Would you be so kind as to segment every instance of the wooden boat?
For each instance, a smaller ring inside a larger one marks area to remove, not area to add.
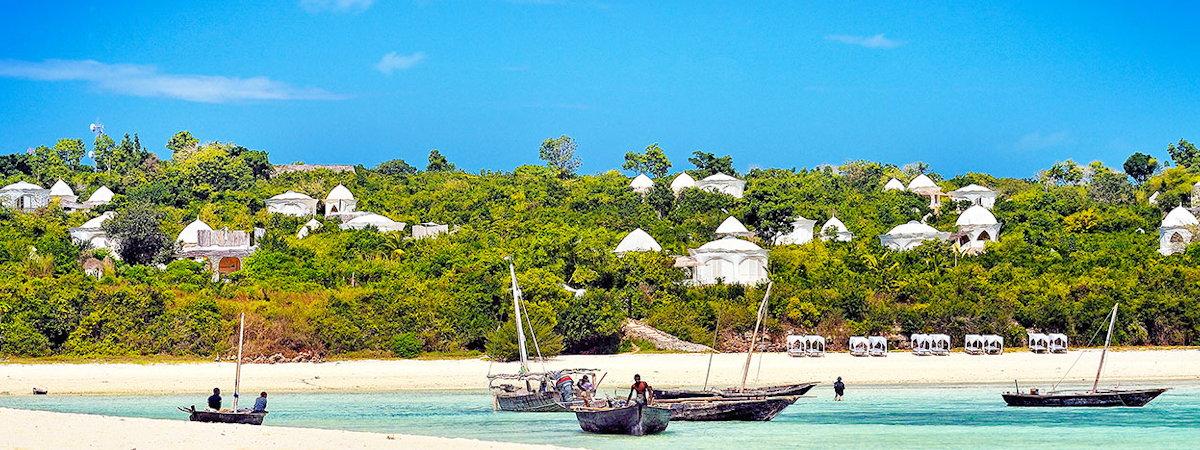
[[[793,404],[800,397],[794,396],[776,396],[761,398],[724,398],[718,397],[671,400],[656,400],[656,406],[670,405],[672,413],[671,420],[688,421],[770,421],[784,409]]]
[[[743,389],[733,388],[706,390],[670,389],[654,389],[653,393],[655,400],[663,400],[718,397],[731,398],[761,397],[772,396],[803,396],[819,383],[813,382],[804,383]]]
[[[672,417],[672,409],[667,407],[645,406],[635,404],[621,407],[607,408],[575,408],[574,410],[581,429],[586,432],[605,434],[620,434],[638,436],[660,433],[666,429]]]
[[[220,423],[261,425],[268,411],[252,411],[248,409],[238,409],[238,401],[240,389],[240,368],[242,363],[244,334],[244,312],[240,317],[237,361],[235,372],[235,381],[233,405],[231,409],[218,411],[206,410],[197,410],[194,405],[187,408],[177,407],[180,411],[189,414],[189,421]]]
[[[1167,388],[1133,389],[1114,389],[1102,390],[1098,387],[1116,318],[1118,305],[1114,305],[1111,315],[1104,346],[1092,388],[1087,391],[1052,391],[1043,392],[1033,389],[1027,392],[1021,392],[1018,385],[1017,392],[1003,392],[1002,397],[1008,406],[1017,407],[1139,407],[1144,406],[1167,390]]]
[[[595,369],[568,369],[556,371],[531,372],[528,364],[529,360],[522,317],[522,297],[515,275],[515,268],[510,260],[509,268],[516,326],[520,368],[517,374],[497,374],[489,375],[489,389],[493,395],[493,406],[495,410],[515,412],[571,412],[573,407],[583,406],[583,400],[577,397],[564,401],[555,387],[557,380],[564,375],[582,376],[589,375],[594,382],[592,394],[603,378],[596,379],[596,374],[602,372]],[[536,350],[537,346],[537,336],[532,334],[532,325],[530,330]],[[577,387],[573,392],[579,391]],[[538,354],[540,358],[540,348]]]

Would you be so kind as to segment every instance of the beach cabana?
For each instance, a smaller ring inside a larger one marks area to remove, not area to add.
[[[879,357],[887,356],[888,348],[887,338],[880,336],[869,336],[870,354],[872,356],[881,356]]]
[[[984,350],[987,354],[994,355],[998,355],[1003,353],[1004,343],[1003,337],[998,335],[984,335],[982,337],[984,341]]]
[[[1042,333],[1028,333],[1028,346],[1031,352],[1038,353],[1044,353],[1048,351],[1049,345],[1049,339],[1047,335]]]
[[[868,338],[861,336],[853,336],[849,338],[848,347],[852,356],[869,356],[870,344]]]
[[[808,357],[822,357],[825,355],[826,345],[826,338],[818,335],[810,335],[806,337],[805,353]]]
[[[918,334],[920,333],[910,335],[910,340],[911,350],[914,355],[921,356],[926,356],[931,354],[931,343],[930,336],[926,334]]]
[[[797,357],[801,357],[806,356],[806,345],[808,336],[798,335],[788,335],[786,339],[787,348],[786,348],[788,356]]]
[[[931,345],[930,350],[933,355],[941,356],[945,356],[949,354],[951,346],[951,339],[949,335],[943,334],[931,334],[929,337]]]
[[[980,355],[985,353],[985,340],[982,335],[974,334],[968,334],[964,336],[964,353],[972,355]]]
[[[1057,333],[1052,333],[1047,336],[1048,342],[1048,351],[1052,353],[1066,353],[1068,349],[1068,339],[1065,334]]]

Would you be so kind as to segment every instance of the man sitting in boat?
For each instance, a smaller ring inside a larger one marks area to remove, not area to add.
[[[591,401],[592,397],[592,391],[594,388],[594,386],[590,380],[588,375],[584,375],[579,383],[580,395],[583,401],[585,406],[590,406]]]
[[[562,372],[556,382],[555,385],[560,394],[562,402],[571,402],[573,398],[574,381],[567,373]]]
[[[252,412],[265,412],[267,405],[267,394],[264,390],[260,395],[255,401]]]
[[[212,396],[208,397],[207,404],[209,409],[215,411],[220,411],[221,407],[222,398],[220,395],[220,388],[214,388]]]
[[[632,399],[640,405],[647,405],[651,403],[653,399],[652,387],[647,383],[641,380],[640,374],[635,374],[634,378],[634,382],[631,386],[629,395],[627,398],[627,403]],[[636,399],[633,398],[636,393]]]

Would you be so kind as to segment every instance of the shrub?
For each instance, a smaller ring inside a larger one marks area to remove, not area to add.
[[[405,332],[394,337],[391,343],[391,351],[397,356],[404,358],[414,358],[420,354],[424,345],[424,341],[411,332]]]

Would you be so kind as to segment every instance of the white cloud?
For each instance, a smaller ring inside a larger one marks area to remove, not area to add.
[[[905,44],[904,42],[887,38],[882,33],[872,36],[836,35],[828,35],[825,39],[837,42],[869,48],[884,49],[896,48]]]
[[[375,0],[300,0],[301,7],[310,13],[333,12],[361,12],[371,7]]]
[[[390,75],[398,70],[406,70],[411,68],[425,60],[427,56],[422,52],[417,52],[407,55],[401,55],[394,51],[383,55],[379,62],[374,66],[379,72]]]
[[[1022,150],[1037,150],[1063,146],[1074,142],[1070,134],[1066,131],[1058,131],[1053,133],[1043,134],[1040,132],[1032,132],[1023,136],[1016,142],[1015,147]]]
[[[192,102],[215,103],[243,100],[319,100],[340,99],[345,97],[315,88],[300,88],[264,77],[241,78],[209,75],[166,74],[160,72],[153,65],[109,64],[91,60],[52,60],[38,62],[14,60],[0,60],[0,77],[16,78],[46,81],[85,81],[98,90],[131,96],[173,98]]]

